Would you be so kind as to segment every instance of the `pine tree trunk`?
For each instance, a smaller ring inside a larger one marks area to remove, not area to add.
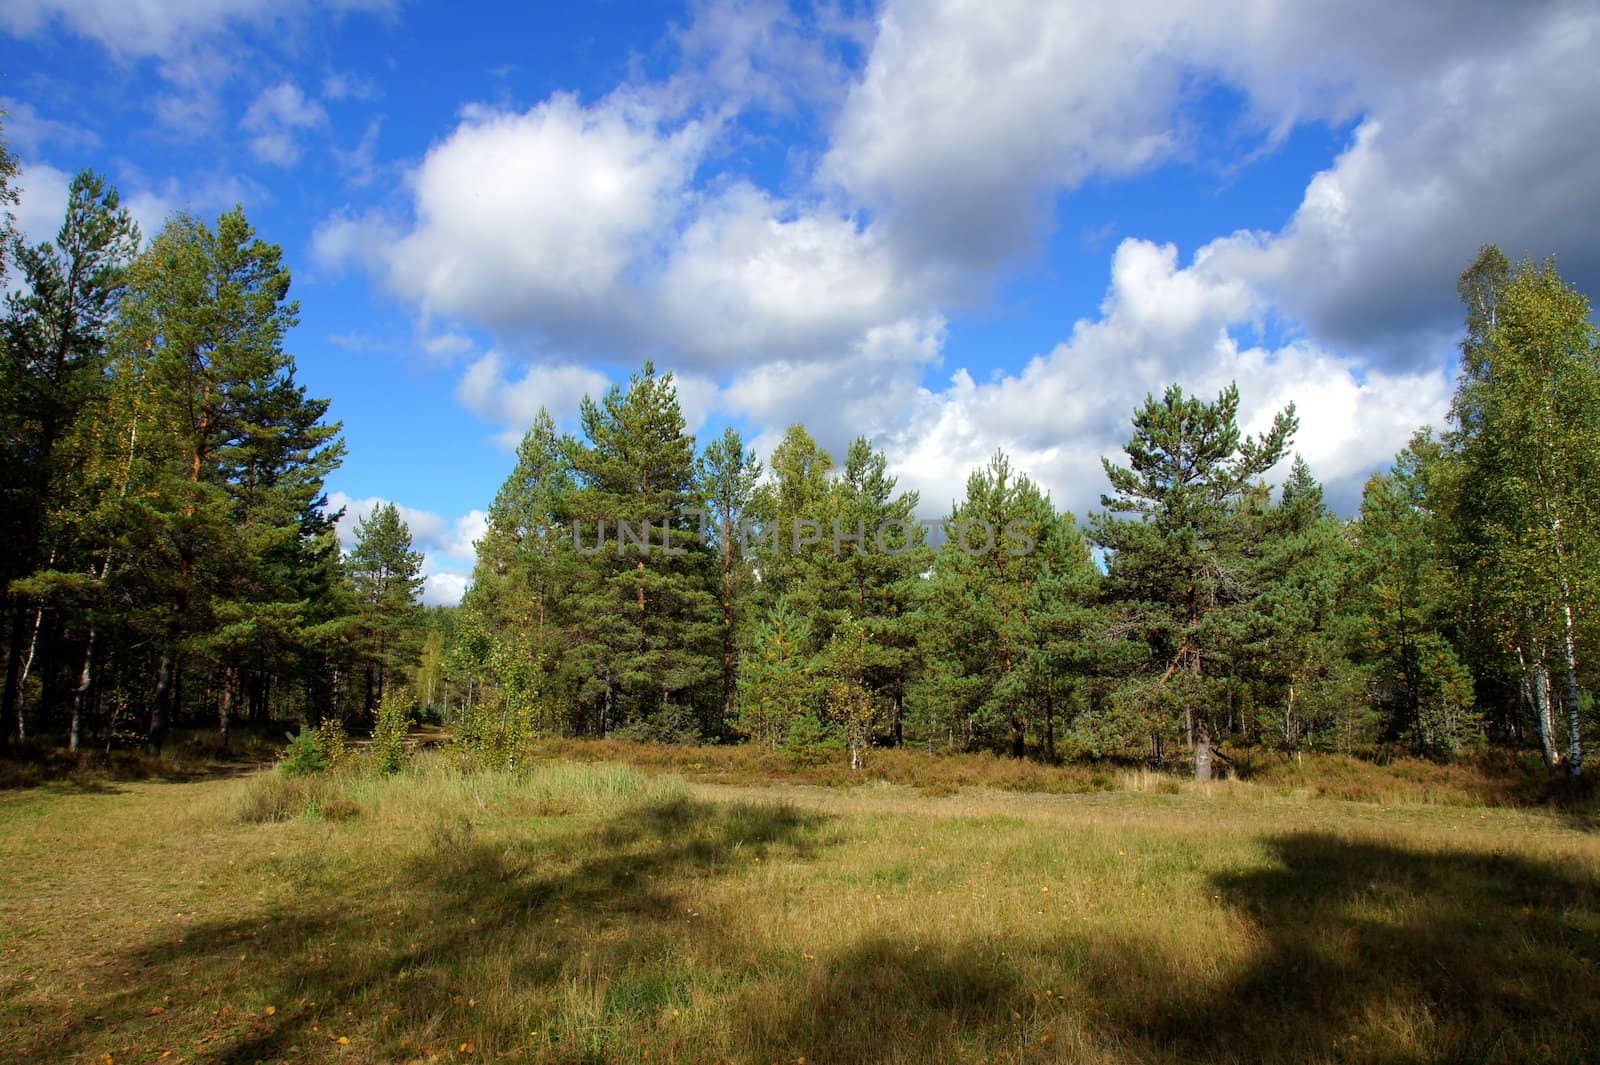
[[[1054,734],[1054,696],[1053,689],[1047,691],[1045,699],[1045,752],[1047,760],[1053,764],[1056,760],[1056,752]]]
[[[236,675],[233,667],[226,667],[223,674],[223,689],[219,712],[219,743],[221,751],[226,752],[230,750],[230,730],[233,710]]]
[[[1195,780],[1204,782],[1212,780],[1212,747],[1209,723],[1205,714],[1193,714],[1194,728],[1194,762]]]
[[[895,676],[893,703],[893,724],[894,746],[899,747],[904,746],[904,678],[903,671],[897,670]]]
[[[719,734],[729,728],[734,719],[734,651],[732,535],[731,522],[724,522],[722,541],[722,603],[723,646],[722,677],[723,715],[719,727]]]
[[[159,757],[170,722],[170,708],[174,678],[174,661],[171,651],[164,651],[158,667],[157,682],[153,700],[146,743],[146,753],[152,757]]]
[[[7,708],[15,706],[20,696],[20,671],[22,656],[22,633],[25,623],[25,612],[19,604],[12,612],[8,629],[8,644],[3,692],[0,705]],[[11,734],[10,728],[0,727],[0,751],[9,745]]]

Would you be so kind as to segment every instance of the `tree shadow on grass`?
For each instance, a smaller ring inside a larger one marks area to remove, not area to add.
[[[1172,937],[1071,930],[1030,910],[1001,922],[1017,933],[1002,943],[942,927],[932,915],[916,941],[873,932],[803,962],[763,946],[752,917],[699,910],[702,884],[749,871],[758,858],[821,856],[823,819],[783,806],[676,801],[654,804],[543,843],[480,838],[465,822],[441,821],[426,848],[400,863],[390,883],[350,884],[338,856],[287,860],[282,873],[299,887],[291,902],[239,920],[213,920],[115,957],[72,1002],[79,1013],[39,1029],[17,1060],[73,1060],[132,1044],[232,1063],[291,1059],[392,1061],[467,1048],[476,1061],[506,1050],[543,1062],[643,1061],[641,1046],[678,1061],[943,1062],[949,1061],[1352,1062],[1574,1062],[1600,1058],[1600,881],[1592,869],[1463,850],[1432,851],[1308,832],[1272,838],[1268,863],[1206,885],[1250,950],[1198,942],[1194,954],[1175,956]],[[728,1015],[679,1044],[667,1017],[700,988],[726,1002]],[[519,1012],[558,1001],[570,1017],[587,1011],[591,1024],[550,1039],[551,1018]],[[1213,954],[1223,960],[1213,969],[1193,961]]]
[[[1153,942],[1080,934],[1043,934],[1007,944],[937,937],[923,946],[872,937],[825,961],[793,1005],[756,1025],[747,1049],[753,1059],[828,1062],[952,1061],[1353,1062],[1512,1062],[1597,1060],[1600,1047],[1600,882],[1589,872],[1495,855],[1456,852],[1432,853],[1317,834],[1292,834],[1272,840],[1272,867],[1215,880],[1212,893],[1252,925],[1259,948],[1249,960],[1211,980],[1184,980]]]
[[[464,969],[525,992],[566,980],[579,956],[592,974],[620,975],[681,953],[686,938],[702,951],[719,951],[726,928],[703,920],[693,897],[693,884],[771,855],[809,856],[825,819],[783,804],[716,804],[680,799],[638,807],[585,831],[543,842],[480,839],[465,818],[438,823],[426,848],[401,862],[389,883],[363,886],[343,882],[349,867],[328,856],[288,859],[282,871],[297,887],[291,903],[235,920],[212,920],[112,958],[92,986],[71,997],[79,1012],[56,1023],[38,1025],[26,1061],[73,1060],[135,1042],[139,1051],[158,1046],[225,1064],[350,1054],[360,1061],[404,1060],[431,1051],[455,1051],[463,1030],[478,1033],[472,1041],[524,1048],[538,1017],[483,1014],[473,996],[494,997],[465,983]],[[570,1041],[543,1060],[591,1060],[590,1049]],[[620,982],[638,1013],[663,995]],[[346,1032],[363,1032],[360,1049],[337,1043]],[[270,1004],[273,1012],[243,1004],[242,998]]]

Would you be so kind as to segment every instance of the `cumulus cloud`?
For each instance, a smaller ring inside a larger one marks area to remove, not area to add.
[[[927,305],[925,295],[896,269],[880,239],[851,219],[823,209],[804,210],[742,183],[705,202],[698,216],[677,237],[653,293],[658,309],[651,319],[665,328],[674,355],[691,365],[721,370],[763,360],[788,360],[840,354],[871,330]]]
[[[433,512],[396,503],[396,509],[411,533],[414,549],[423,552],[423,602],[429,605],[457,605],[471,582],[471,571],[476,559],[476,544],[487,531],[486,511],[475,509],[454,519],[447,519]],[[328,511],[345,511],[335,527],[341,546],[347,552],[355,546],[357,525],[390,500],[375,496],[355,498],[339,490],[328,494]]]
[[[23,166],[14,184],[19,196],[19,202],[13,210],[18,231],[26,243],[33,244],[54,240],[62,224],[66,206],[71,175],[56,167],[40,163],[30,163]]]
[[[823,447],[841,461],[849,441],[862,434],[881,440],[900,427],[921,396],[920,384],[925,368],[938,361],[944,338],[944,319],[934,316],[923,319],[907,319],[873,328],[834,358],[785,361],[756,366],[736,375],[723,392],[722,407],[760,428],[752,446],[765,459],[790,424],[803,422]]]
[[[197,43],[238,28],[261,29],[288,24],[317,10],[338,12],[385,11],[393,7],[391,0],[327,0],[317,5],[305,0],[189,0],[183,3],[131,2],[124,0],[13,0],[0,8],[0,27],[17,36],[31,36],[61,28],[101,44],[110,53],[123,58],[168,57],[184,53]]]
[[[336,218],[320,227],[315,246],[324,261],[364,260],[395,291],[416,301],[430,314],[464,316],[509,333],[532,331],[558,344],[582,342],[595,332],[625,332],[638,326],[611,298],[664,224],[678,210],[698,154],[701,133],[694,123],[664,132],[649,109],[623,93],[586,108],[571,96],[558,95],[523,113],[470,107],[454,133],[430,150],[409,178],[413,216],[406,225],[377,215]]]
[[[559,424],[572,424],[585,396],[598,400],[612,386],[609,376],[595,368],[574,364],[536,364],[516,369],[499,350],[491,350],[469,365],[458,386],[457,398],[463,405],[487,421],[502,427],[496,442],[505,450],[513,450],[542,408]],[[720,390],[714,381],[701,375],[674,373],[674,382],[687,431],[694,434],[719,403]]]
[[[570,411],[580,395],[603,388],[602,368],[652,358],[681,369],[684,405],[740,417],[768,449],[789,422],[805,420],[832,450],[864,431],[888,447],[897,469],[936,511],[959,493],[966,471],[1003,445],[1076,510],[1095,505],[1102,479],[1098,457],[1118,450],[1133,406],[1171,380],[1209,392],[1236,378],[1259,421],[1291,398],[1301,401],[1301,447],[1344,505],[1415,426],[1443,416],[1456,319],[1452,280],[1484,238],[1516,252],[1554,252],[1581,285],[1600,282],[1600,219],[1588,205],[1600,144],[1589,132],[1600,71],[1589,59],[1600,32],[1600,8],[1559,0],[1517,7],[1481,0],[1448,6],[1256,0],[1225,20],[1204,0],[1139,0],[1088,8],[1014,1],[883,4],[869,33],[847,18],[809,42],[787,7],[754,1],[703,4],[677,43],[689,67],[654,84],[637,80],[590,104],[560,93],[526,110],[472,106],[410,172],[402,211],[347,211],[324,221],[314,243],[323,262],[358,262],[446,334],[482,328],[498,345],[465,369],[457,398],[514,440],[541,404]],[[1080,186],[1176,162],[1209,169],[1268,152],[1305,122],[1349,124],[1352,139],[1277,230],[1221,234],[1181,265],[1176,248],[1131,235],[1116,248],[1104,305],[1052,350],[1016,370],[981,380],[959,367],[933,389],[950,305],[979,302],[1042,247]],[[740,108],[780,109],[783,94],[825,116],[827,141],[816,159],[802,149],[766,187],[735,171]],[[840,76],[854,40],[866,54],[856,76]],[[1226,132],[1217,131],[1217,99],[1240,111]]]
[[[1312,330],[1333,342],[1377,349],[1389,360],[1414,366],[1452,308],[1452,280],[1482,239],[1555,253],[1581,282],[1600,282],[1600,219],[1588,208],[1585,178],[1600,165],[1600,142],[1589,133],[1600,74],[1591,57],[1600,34],[1600,9],[1580,3],[1409,5],[1369,2],[1341,5],[1262,0],[1225,19],[1202,0],[1143,0],[1090,7],[999,0],[986,4],[890,2],[884,9],[868,65],[844,105],[821,175],[873,211],[888,242],[909,262],[945,261],[956,276],[989,277],[1037,249],[1054,224],[1059,196],[1094,178],[1112,178],[1205,150],[1187,116],[1195,99],[1222,85],[1243,96],[1246,124],[1270,145],[1298,122],[1365,120],[1348,153],[1309,186],[1303,206],[1283,232],[1241,239],[1235,268],[1261,283]],[[1472,233],[1458,223],[1466,217],[1482,223]],[[1247,145],[1227,143],[1230,154],[1246,154]]]
[[[925,509],[937,514],[962,494],[965,475],[1001,447],[1051,491],[1057,504],[1081,514],[1097,506],[1106,482],[1099,457],[1118,457],[1128,434],[1131,413],[1147,394],[1178,381],[1190,392],[1210,395],[1236,380],[1246,404],[1242,416],[1247,431],[1264,431],[1276,411],[1294,401],[1302,423],[1295,445],[1329,487],[1333,503],[1349,510],[1368,472],[1388,461],[1418,426],[1439,421],[1451,388],[1445,368],[1393,374],[1376,371],[1302,339],[1274,348],[1243,344],[1235,334],[1250,331],[1260,308],[1252,289],[1220,268],[1208,247],[1187,267],[1178,266],[1176,247],[1125,239],[1114,254],[1110,285],[1098,318],[1078,321],[1069,338],[1016,373],[979,384],[961,369],[942,392],[923,391],[910,419],[885,439],[895,470],[906,483],[923,489]]]
[[[136,186],[122,189],[122,203],[136,221],[145,240],[152,238],[175,211],[185,209],[206,212],[218,211],[242,202],[248,204],[262,202],[266,194],[252,183],[235,178],[215,178],[197,177],[186,187],[172,180],[153,186]],[[72,174],[46,163],[24,162],[17,184],[20,201],[14,211],[20,233],[31,245],[55,239],[63,221]]]
[[[1592,58],[1600,39],[1600,9],[1589,9],[1586,17],[1550,22],[1519,51],[1455,63],[1436,85],[1398,93],[1359,127],[1351,145],[1328,170],[1314,176],[1292,221],[1280,233],[1243,235],[1224,250],[1232,269],[1259,282],[1287,314],[1330,343],[1370,352],[1388,365],[1416,366],[1434,356],[1442,332],[1453,331],[1461,318],[1453,281],[1484,241],[1494,241],[1513,256],[1556,254],[1566,275],[1588,290],[1600,287],[1600,215],[1585,205],[1592,194],[1589,176],[1600,170],[1600,138],[1582,133],[1582,101],[1600,98],[1600,72]]]
[[[297,85],[289,80],[260,91],[245,113],[239,125],[250,135],[250,149],[259,160],[278,166],[290,166],[300,158],[301,150],[298,138],[302,133],[325,126],[328,121],[327,113],[319,103],[307,97]]]
[[[576,413],[583,398],[602,395],[610,385],[609,377],[597,370],[579,365],[535,365],[525,368],[520,375],[509,374],[505,357],[497,351],[489,351],[467,369],[458,386],[457,398],[464,406],[489,422],[503,427],[497,441],[507,450],[514,448],[543,407],[559,422],[569,421]]]

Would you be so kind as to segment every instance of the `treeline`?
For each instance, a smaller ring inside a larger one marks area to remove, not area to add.
[[[1296,456],[1281,486],[1265,479],[1291,456],[1297,421],[1291,406],[1258,438],[1241,434],[1235,387],[1207,400],[1172,386],[1137,409],[1121,462],[1107,461],[1102,509],[1079,523],[1001,453],[969,476],[964,497],[937,528],[917,522],[918,496],[898,489],[882,451],[858,438],[838,463],[801,425],[790,428],[765,468],[732,428],[696,454],[669,375],[645,369],[581,410],[581,434],[563,436],[544,412],[521,442],[515,467],[492,505],[472,587],[459,611],[439,612],[428,635],[418,686],[442,712],[489,730],[757,742],[809,755],[836,745],[857,762],[870,745],[911,743],[1057,757],[1121,755],[1188,760],[1207,777],[1222,743],[1363,753],[1395,748],[1444,757],[1491,743],[1533,748],[1578,774],[1593,689],[1600,488],[1600,359],[1589,304],[1546,263],[1514,263],[1487,247],[1460,281],[1468,318],[1460,381],[1447,433],[1419,432],[1389,471],[1372,477],[1354,519],[1334,515],[1312,470]]]
[[[211,721],[227,746],[231,722],[370,714],[391,674],[416,659],[420,558],[392,507],[361,523],[356,551],[342,558],[322,484],[344,455],[339,424],[327,420],[329,401],[307,396],[283,343],[298,314],[280,248],[258,237],[239,208],[210,223],[179,214],[146,244],[113,187],[86,170],[71,182],[65,216],[55,240],[31,246],[17,235],[6,212],[0,263],[7,291],[0,345],[0,587],[4,587],[2,745],[39,738],[73,750],[140,744],[157,753],[173,725]],[[0,148],[0,210],[15,203],[13,159]]]
[[[1365,753],[1399,748],[1444,758],[1488,743],[1533,750],[1576,775],[1592,720],[1600,557],[1600,355],[1589,302],[1544,262],[1514,263],[1487,247],[1459,281],[1466,317],[1459,384],[1445,433],[1419,432],[1389,470],[1371,479],[1353,519],[1333,514],[1311,469],[1293,455],[1293,408],[1253,439],[1239,430],[1237,389],[1202,398],[1174,386],[1134,410],[1124,456],[1108,461],[1100,510],[1078,521],[1000,453],[968,479],[964,496],[937,525],[918,521],[921,500],[897,487],[883,452],[863,437],[835,457],[794,425],[764,465],[732,428],[701,449],[686,430],[671,376],[646,368],[581,409],[580,432],[566,435],[541,411],[491,509],[472,586],[460,609],[419,610],[421,557],[392,505],[361,521],[354,550],[341,554],[323,486],[344,452],[327,400],[307,396],[284,344],[298,314],[280,247],[259,238],[237,208],[211,223],[180,214],[146,245],[112,187],[88,171],[75,177],[57,239],[30,247],[4,224],[5,311],[0,336],[0,622],[5,658],[0,741],[159,748],[172,726],[212,723],[225,744],[233,721],[367,721],[398,678],[466,737],[508,751],[535,733],[750,742],[857,763],[872,745],[907,743],[1047,758],[1122,755],[1192,763],[1201,776],[1238,744]],[[0,209],[13,202],[13,160],[0,148]]]

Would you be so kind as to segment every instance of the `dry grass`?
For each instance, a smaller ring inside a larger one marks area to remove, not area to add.
[[[1600,1026],[1600,843],[1563,808],[1513,809],[1317,798],[1303,781],[1260,780],[1204,786],[1133,774],[1093,793],[1028,795],[970,786],[941,797],[882,782],[850,788],[712,783],[611,763],[548,762],[520,774],[462,773],[437,754],[393,778],[338,777],[285,787],[279,777],[120,785],[104,792],[49,785],[0,797],[0,1061],[393,1061],[692,1062],[1593,1061]],[[330,820],[322,803],[347,801],[352,815]]]
[[[535,745],[535,753],[544,759],[619,763],[669,770],[700,782],[741,784],[800,783],[834,787],[886,783],[915,787],[925,794],[946,795],[974,787],[1029,793],[1074,794],[1115,791],[1174,793],[1187,782],[1187,768],[1177,764],[1165,771],[1136,763],[1072,762],[1057,765],[988,753],[952,754],[907,748],[870,750],[863,771],[851,771],[842,753],[818,762],[801,762],[782,751],[751,745],[674,745],[591,739],[546,739]],[[1405,756],[1376,759],[1312,753],[1300,757],[1259,749],[1232,752],[1217,770],[1269,794],[1387,804],[1429,804],[1463,806],[1588,805],[1592,794],[1587,782],[1580,787],[1542,770],[1534,753],[1495,752],[1446,764]]]

